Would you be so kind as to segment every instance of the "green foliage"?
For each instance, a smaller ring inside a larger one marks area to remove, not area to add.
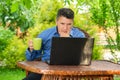
[[[10,44],[8,44],[10,45],[6,47],[4,51],[3,50],[1,54],[2,54],[3,63],[5,63],[5,65],[3,66],[10,68],[15,68],[16,66],[16,62],[25,60],[25,50],[27,49],[27,45],[26,47],[24,40],[20,39],[18,39],[18,38],[14,36],[14,37]]]
[[[99,46],[95,44],[94,47],[93,51],[92,60],[99,60],[103,59],[103,53],[102,49],[103,51],[103,46]]]
[[[31,28],[28,29],[28,34],[31,34],[29,35],[25,38],[28,43],[28,40],[32,39],[38,36],[38,34],[39,34],[46,29],[50,28],[50,27],[54,26],[54,23],[49,23],[51,24],[47,23],[40,23],[37,27],[37,24],[35,27]]]
[[[119,28],[120,24],[120,9],[119,0],[113,1],[114,0],[109,0],[111,8],[110,13],[112,17],[111,18],[112,22],[113,21],[115,28],[115,30],[114,30],[116,34],[116,39],[113,43],[115,43],[117,44],[113,46],[117,46],[116,50],[117,48],[120,52],[120,32]],[[110,39],[110,38],[109,37],[109,39]],[[112,43],[111,43],[111,44],[112,44]]]
[[[17,67],[16,63],[19,61],[21,61],[25,60],[25,52],[28,46],[27,42],[31,39],[32,39],[38,35],[38,34],[44,30],[53,26],[55,24],[50,23],[52,24],[46,24],[48,23],[44,24],[46,23],[42,24],[43,23],[39,24],[40,25],[32,28],[30,28],[28,29],[28,33],[31,35],[28,35],[28,36],[23,39],[25,40],[21,39],[17,38],[19,37],[14,36],[12,39],[11,43],[9,43],[9,45],[5,48],[6,49],[2,51],[1,54],[2,57],[1,58],[3,62],[2,63],[3,66],[9,68],[16,68]]]
[[[47,1],[42,0],[41,3],[42,5],[40,7],[40,11],[38,15],[36,15],[36,18],[38,18],[38,20],[40,23],[44,23],[47,22],[48,23],[55,22],[56,16],[56,14],[59,8],[63,7],[63,5],[62,1],[54,0],[45,0]],[[54,4],[54,8],[53,6]],[[47,2],[47,3],[46,4],[46,2]]]
[[[90,10],[92,14],[91,18],[92,20],[93,21],[101,27],[104,27],[106,24],[106,27],[111,27],[109,26],[113,25],[113,23],[111,19],[111,17],[108,17],[112,15],[108,12],[110,12],[110,8],[111,8],[108,2],[107,1],[107,0],[106,1],[102,0],[103,1],[97,0],[99,1],[95,2],[91,5],[91,9]],[[94,5],[93,6],[93,4],[94,4]]]
[[[96,4],[96,2],[92,3],[95,5],[91,5],[91,9],[90,10],[92,14],[92,17],[91,17],[94,22],[104,29],[104,31],[105,31],[108,44],[110,45],[109,48],[113,54],[115,51],[112,47],[113,45],[117,47],[114,47],[117,49],[115,50],[120,50],[120,37],[119,24],[120,26],[119,22],[120,18],[120,14],[118,13],[120,13],[120,9],[119,0],[98,0]],[[108,28],[112,28],[113,29],[115,33],[116,39],[114,39],[112,35],[111,37],[109,34]]]
[[[7,29],[5,29],[2,27],[0,27],[0,52],[2,52],[8,45],[11,41],[14,33],[11,31]],[[1,59],[1,55],[3,54],[0,54],[0,61]]]
[[[27,36],[31,38],[35,37],[42,31],[53,26],[55,26],[56,12],[57,14],[58,9],[63,7],[65,5],[63,3],[65,2],[62,0],[61,1],[55,0],[54,1],[48,0],[44,1],[46,0],[37,0],[35,4],[36,4],[34,9],[36,9],[34,13],[33,12],[33,16],[35,19],[35,23],[34,27],[32,27],[28,29],[28,33],[31,35]],[[54,4],[54,8],[53,6]]]
[[[29,0],[26,1],[27,0],[11,0],[13,1],[9,0],[1,0],[0,3],[0,19],[2,23],[2,24],[4,27],[8,27],[12,30],[15,30],[17,26],[18,27],[21,27],[21,30],[24,31],[33,25],[34,20],[31,13],[32,13],[30,9],[30,8],[32,4],[32,0],[30,0],[28,1],[30,2],[26,2]],[[5,24],[8,22],[9,22],[9,25]]]

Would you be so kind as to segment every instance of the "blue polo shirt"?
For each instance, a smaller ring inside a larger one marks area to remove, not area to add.
[[[42,38],[42,46],[40,50],[33,50],[31,53],[27,48],[25,55],[26,55],[26,59],[29,61],[31,61],[40,57],[42,58],[40,59],[44,62],[49,61],[50,60],[50,56],[51,44],[52,37],[60,37],[59,33],[57,31],[57,27],[53,27],[44,31],[38,35],[38,38]],[[82,38],[85,37],[85,34],[81,31],[78,29],[73,27],[70,32],[70,36],[73,37],[78,37]]]

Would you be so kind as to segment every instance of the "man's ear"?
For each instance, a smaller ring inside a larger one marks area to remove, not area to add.
[[[56,24],[57,27],[58,22],[59,21],[55,20]]]

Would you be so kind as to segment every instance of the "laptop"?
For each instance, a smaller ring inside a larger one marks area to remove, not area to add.
[[[62,37],[54,37],[52,38],[51,51],[50,60],[49,64],[52,65],[90,65],[91,63],[91,59],[93,48],[94,42],[94,38],[78,38]]]

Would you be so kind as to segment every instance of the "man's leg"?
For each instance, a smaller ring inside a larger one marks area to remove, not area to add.
[[[22,80],[41,80],[42,76],[42,74],[32,73],[33,72],[29,73],[29,75],[25,78]]]

